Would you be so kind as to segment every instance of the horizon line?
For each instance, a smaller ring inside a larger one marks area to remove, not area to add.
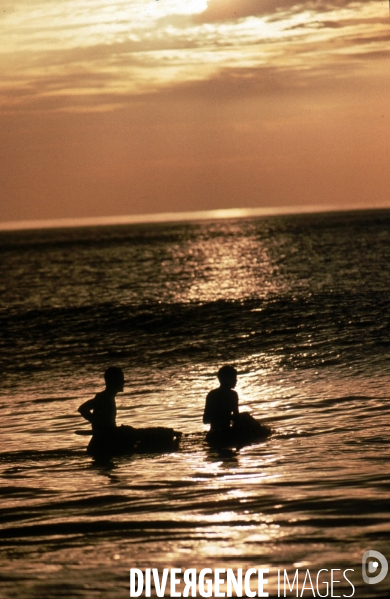
[[[116,225],[182,222],[202,220],[232,219],[237,218],[274,216],[279,215],[358,211],[363,210],[390,209],[390,206],[378,205],[349,207],[330,205],[306,205],[251,208],[237,208],[176,212],[168,212],[144,214],[88,217],[68,217],[49,219],[37,219],[0,222],[0,231],[9,231],[43,229],[69,228]]]

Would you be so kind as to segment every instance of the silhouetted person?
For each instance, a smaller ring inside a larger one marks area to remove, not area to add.
[[[81,415],[92,424],[93,433],[101,433],[113,431],[116,427],[116,408],[115,397],[118,392],[123,392],[124,386],[124,375],[121,369],[117,367],[110,367],[105,371],[104,376],[106,387],[102,392],[97,393],[94,398],[83,403],[78,409]]]
[[[171,428],[159,427],[151,427],[139,429],[126,425],[116,426],[116,407],[115,398],[118,392],[123,392],[124,386],[124,375],[121,369],[117,367],[109,367],[104,374],[106,388],[101,392],[97,393],[94,398],[83,403],[78,409],[81,415],[92,424],[92,437],[86,451],[91,455],[104,458],[116,455],[147,452],[162,452],[176,450],[179,444],[181,433]]]
[[[220,382],[220,387],[209,392],[207,396],[203,418],[203,424],[210,424],[210,429],[206,436],[206,440],[212,448],[220,449],[234,447],[239,448],[255,442],[263,441],[269,437],[271,433],[269,426],[265,425],[253,418],[249,412],[239,412],[239,402],[237,393],[233,390],[237,381],[237,371],[231,366],[223,366],[219,371],[217,376]]]
[[[224,366],[219,370],[217,375],[220,383],[220,387],[209,392],[207,396],[203,417],[203,424],[210,424],[210,432],[218,431],[223,432],[229,431],[231,424],[239,416],[238,397],[237,393],[233,390],[237,382],[237,370],[231,366]]]

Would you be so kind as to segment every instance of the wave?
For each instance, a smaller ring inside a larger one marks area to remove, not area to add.
[[[1,349],[0,367],[7,373],[24,374],[81,362],[90,365],[98,361],[123,361],[136,365],[140,360],[149,365],[168,363],[172,360],[206,362],[211,360],[234,361],[250,354],[263,353],[266,359],[275,358],[285,368],[318,368],[362,363],[369,367],[390,369],[384,349],[390,345],[390,300],[380,295],[360,293],[358,297],[353,295],[323,294],[305,298],[277,299],[270,301],[249,300],[241,301],[220,301],[207,303],[122,305],[106,304],[76,308],[35,310],[20,314],[0,313]]]

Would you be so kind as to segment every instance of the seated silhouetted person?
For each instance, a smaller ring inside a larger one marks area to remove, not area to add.
[[[238,394],[233,390],[237,382],[237,370],[231,366],[223,366],[217,373],[220,384],[219,388],[210,391],[207,396],[203,417],[203,424],[210,424],[210,431],[228,431],[239,413],[238,400]]]
[[[233,390],[237,381],[237,371],[232,366],[223,366],[219,371],[217,375],[220,383],[220,387],[209,392],[207,396],[203,419],[203,424],[210,424],[210,429],[206,436],[206,441],[213,447],[217,448],[234,447],[239,448],[252,443],[264,440],[271,434],[271,430],[267,425],[263,425],[247,412],[239,412],[238,402],[239,402],[237,393]]]
[[[98,433],[109,432],[116,428],[116,407],[115,398],[118,392],[123,392],[124,386],[124,375],[121,369],[117,367],[110,367],[105,371],[104,376],[106,387],[102,392],[97,393],[94,398],[83,403],[78,409],[81,415],[92,424],[93,433]]]

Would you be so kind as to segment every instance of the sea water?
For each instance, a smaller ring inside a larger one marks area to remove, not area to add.
[[[278,585],[278,573],[286,571],[291,582],[298,569],[300,597],[332,596],[314,585],[319,569],[334,570],[333,596],[351,596],[352,588],[342,576],[347,568],[357,598],[388,598],[389,576],[376,585],[365,584],[362,578],[362,556],[368,549],[379,551],[389,559],[390,357],[390,211],[358,212],[268,217],[264,218],[10,232],[0,233],[0,359],[2,378],[0,405],[0,595],[6,598],[128,598],[130,569],[197,569],[268,569],[266,588],[270,597],[284,596]],[[99,464],[86,454],[88,438],[74,433],[88,428],[76,408],[103,388],[103,372],[110,364],[122,367],[126,380],[125,391],[117,396],[117,423],[135,426],[171,426],[184,433],[180,450],[169,454],[120,457]],[[207,392],[217,386],[216,372],[223,363],[237,366],[240,407],[271,426],[273,434],[266,442],[220,453],[205,444],[202,413]],[[300,587],[309,570],[314,586]]]

